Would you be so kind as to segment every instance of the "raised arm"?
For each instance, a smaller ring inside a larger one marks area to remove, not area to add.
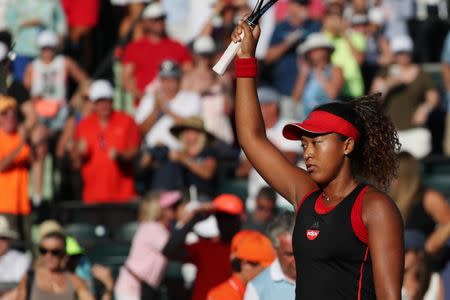
[[[312,181],[307,173],[303,170],[290,163],[286,157],[268,140],[256,91],[256,83],[254,78],[242,78],[237,78],[236,101],[236,115],[237,133],[239,142],[247,157],[258,172],[274,189],[294,205],[308,193],[317,188],[316,184]],[[237,28],[233,34],[233,40],[236,42],[240,40],[240,35],[244,30],[244,37],[242,41],[241,47],[237,54],[239,58],[250,58],[254,57],[257,40],[260,32],[258,27],[254,28],[253,35],[249,26],[245,23],[241,23]]]

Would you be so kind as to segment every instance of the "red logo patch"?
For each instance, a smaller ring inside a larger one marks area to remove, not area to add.
[[[306,236],[308,239],[309,240],[315,240],[318,236],[320,232],[320,230],[307,230],[306,232]]]

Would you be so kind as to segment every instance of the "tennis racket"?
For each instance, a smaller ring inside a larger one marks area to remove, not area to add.
[[[231,42],[219,60],[213,68],[213,71],[220,75],[222,75],[225,71],[235,56],[240,46],[241,42],[235,43]],[[269,0],[265,5],[263,0],[258,0],[252,12],[249,16],[245,21],[252,29],[257,25],[259,20],[264,13],[274,4],[279,0]]]

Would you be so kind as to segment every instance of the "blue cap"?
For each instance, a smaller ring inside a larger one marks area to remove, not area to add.
[[[182,75],[180,67],[175,61],[171,60],[166,60],[161,63],[159,73],[159,77],[164,78],[171,77],[178,78]]]
[[[257,92],[260,104],[264,104],[277,103],[280,101],[280,95],[277,90],[271,87],[267,86],[262,86],[257,89]]]

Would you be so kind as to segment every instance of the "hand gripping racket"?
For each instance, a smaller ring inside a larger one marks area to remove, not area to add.
[[[241,42],[235,43],[231,42],[219,60],[213,68],[213,71],[220,75],[222,75],[225,71],[235,56],[240,46]],[[279,0],[269,0],[263,7],[264,0],[258,0],[251,14],[245,21],[252,29],[257,25],[260,18],[270,7]]]

